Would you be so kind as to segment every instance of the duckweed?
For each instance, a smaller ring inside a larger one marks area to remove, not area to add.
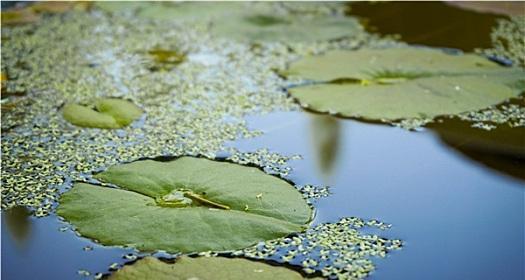
[[[257,259],[268,259],[292,265],[301,266],[305,274],[312,274],[318,272],[329,279],[362,279],[368,276],[375,268],[370,257],[384,257],[392,251],[400,249],[403,245],[402,241],[398,239],[389,239],[373,234],[362,234],[359,230],[366,227],[382,230],[390,229],[391,225],[375,220],[365,220],[349,216],[335,223],[327,223],[318,225],[296,236],[263,242],[246,249],[234,252],[233,255]]]
[[[335,49],[354,49],[364,46],[372,48],[404,44],[358,31],[347,38],[335,41],[308,43],[266,43],[249,45],[209,36],[203,22],[168,22],[135,18],[129,14],[110,15],[96,10],[89,13],[73,11],[57,16],[43,17],[37,25],[2,26],[2,71],[9,79],[3,82],[6,92],[25,92],[24,96],[4,96],[1,105],[10,104],[9,110],[2,110],[2,135],[1,206],[3,210],[19,205],[31,208],[36,217],[48,216],[56,205],[59,194],[69,189],[75,181],[92,183],[94,173],[113,165],[146,157],[192,155],[215,158],[220,151],[229,151],[231,161],[259,166],[269,173],[285,177],[292,171],[287,162],[301,156],[285,156],[263,149],[253,152],[243,152],[225,147],[225,142],[237,139],[255,137],[263,132],[248,129],[244,116],[275,111],[301,110],[282,88],[298,81],[284,79],[276,73],[284,71],[288,63],[304,55],[316,54]],[[323,224],[295,237],[266,242],[236,253],[254,258],[270,258],[282,250],[284,261],[302,266],[308,274],[319,270],[325,275],[336,275],[349,278],[364,278],[374,267],[368,256],[381,256],[401,246],[400,240],[389,240],[373,235],[362,235],[356,230],[366,225],[387,229],[389,225],[350,217],[334,224]],[[146,114],[129,126],[112,130],[88,129],[72,126],[59,114],[65,103],[89,104],[106,96],[128,99],[142,108]],[[176,46],[185,52],[184,63],[172,63],[163,71],[151,71],[151,58],[143,53],[159,46]],[[271,6],[292,13],[332,14],[339,8],[332,3],[321,9],[317,6],[297,6],[285,3]],[[327,186],[296,186],[308,200],[329,195]],[[346,246],[330,240],[331,236],[348,241]],[[318,260],[326,258],[335,261],[330,265]],[[305,256],[304,262],[296,260],[295,255]],[[118,269],[119,265],[113,262],[109,269]],[[103,275],[97,272],[94,279],[100,279]],[[70,227],[61,227],[59,231],[67,231]]]

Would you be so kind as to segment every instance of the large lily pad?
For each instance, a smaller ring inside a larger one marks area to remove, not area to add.
[[[345,17],[323,16],[312,17],[292,16],[282,17],[273,15],[270,13],[248,13],[246,14],[241,14],[218,21],[214,25],[213,31],[218,35],[243,41],[273,41],[304,42],[319,41],[333,39],[352,35],[364,31],[356,19]]]
[[[206,257],[192,258],[184,256],[178,258],[174,264],[166,263],[152,257],[147,257],[132,265],[128,265],[113,274],[109,279],[118,280],[153,279],[161,280],[184,279],[217,280],[227,279],[232,280],[257,279],[264,280],[283,280],[304,279],[299,273],[289,269],[270,265],[260,262],[251,261],[244,259],[236,258],[212,257]]]
[[[211,22],[211,33],[223,37],[244,41],[276,41],[299,42],[325,40],[338,38],[362,33],[364,29],[355,18],[325,15],[298,15],[278,12],[273,5],[264,3],[189,2],[185,3],[149,3],[103,2],[97,5],[101,8],[110,12],[131,11],[138,17],[162,20],[178,21],[207,20]],[[288,5],[311,5],[307,3],[291,3]]]
[[[256,168],[192,157],[183,157],[169,162],[146,160],[112,167],[96,176],[100,180],[117,185],[120,189],[109,188],[79,183],[61,197],[57,212],[72,223],[82,235],[99,240],[102,244],[132,246],[142,250],[164,250],[172,252],[219,251],[244,248],[260,241],[281,237],[291,233],[301,231],[310,219],[312,211],[300,194],[294,187],[285,181],[267,174]]]
[[[481,109],[518,95],[525,90],[525,78],[523,69],[502,67],[495,63],[475,55],[451,55],[439,50],[420,48],[394,48],[381,50],[375,49],[364,49],[356,51],[333,51],[321,56],[307,57],[292,64],[287,74],[299,76],[322,83],[291,88],[290,93],[304,106],[317,111],[334,113],[349,117],[359,117],[372,120],[395,120],[407,118],[430,118],[441,115],[446,115]]]
[[[63,115],[66,120],[75,125],[83,127],[102,128],[119,128],[124,127],[140,117],[144,113],[141,109],[129,101],[115,98],[102,98],[97,100],[92,106],[87,106],[76,104],[66,104],[63,109]]]

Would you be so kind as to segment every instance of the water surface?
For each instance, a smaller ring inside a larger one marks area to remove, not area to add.
[[[375,218],[395,225],[387,232],[387,236],[401,238],[407,243],[403,249],[390,255],[386,260],[377,262],[378,268],[371,279],[523,279],[525,275],[524,241],[525,219],[524,214],[525,189],[523,181],[490,168],[463,155],[447,145],[432,131],[414,132],[387,126],[361,123],[353,120],[339,119],[324,115],[296,112],[290,112],[250,118],[251,127],[264,130],[265,134],[258,138],[238,142],[233,145],[242,150],[253,150],[266,147],[273,151],[288,155],[301,154],[305,159],[290,162],[293,169],[291,179],[298,183],[329,184],[332,188],[333,195],[319,200],[316,204],[317,212],[315,223],[334,222],[345,216],[356,216],[364,218]],[[515,167],[525,170],[523,162],[517,162]],[[319,129],[320,122],[333,128]],[[318,139],[326,139],[326,144]]]
[[[468,131],[458,140],[450,139],[430,129],[419,132],[411,132],[389,126],[365,123],[304,112],[280,112],[248,118],[250,128],[263,130],[265,134],[261,137],[227,143],[248,153],[262,147],[285,155],[300,154],[305,158],[290,163],[293,168],[290,179],[299,184],[331,185],[333,194],[316,202],[317,213],[315,223],[334,222],[343,217],[375,218],[393,224],[393,228],[385,233],[387,237],[400,238],[406,243],[403,250],[393,253],[385,260],[375,259],[377,269],[370,279],[525,279],[524,235],[525,227],[525,188],[522,179],[525,172],[524,156],[520,154],[511,156],[499,149],[489,151],[484,147],[466,150],[468,138],[477,138]],[[2,212],[2,278],[10,280],[25,279],[70,279],[83,278],[77,271],[106,272],[112,263],[125,263],[124,255],[133,251],[129,249],[101,246],[87,239],[79,237],[54,215],[38,219],[22,208]],[[471,51],[475,48],[490,47],[490,31],[497,19],[503,16],[466,11],[437,2],[408,4],[395,2],[375,4],[365,3],[352,3],[352,14],[368,18],[368,28],[384,34],[399,33],[405,42]],[[525,134],[521,133],[516,137],[521,137],[525,148]],[[83,250],[88,245],[94,250]]]

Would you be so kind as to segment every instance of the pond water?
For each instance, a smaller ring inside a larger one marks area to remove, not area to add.
[[[394,253],[386,260],[380,261],[371,279],[522,279],[524,275],[525,261],[523,252],[525,221],[524,213],[525,189],[522,181],[489,168],[464,156],[443,143],[432,131],[412,132],[381,125],[367,124],[351,120],[339,119],[317,114],[290,112],[251,118],[251,125],[266,132],[261,137],[236,143],[238,149],[249,150],[265,147],[284,154],[302,154],[304,159],[291,162],[294,172],[290,175],[293,182],[331,185],[333,194],[316,202],[317,214],[315,223],[333,222],[348,214],[366,218],[376,218],[394,225],[387,236],[401,238],[406,242],[404,249]],[[523,161],[516,165],[524,171]],[[327,143],[318,139],[331,139]],[[320,129],[321,123],[326,128]]]
[[[330,185],[333,194],[315,202],[317,212],[314,223],[334,222],[349,215],[365,218],[374,218],[393,224],[392,229],[385,232],[386,237],[401,238],[405,243],[405,248],[384,260],[376,259],[377,269],[370,279],[522,279],[524,271],[524,223],[525,189],[521,180],[485,166],[463,155],[444,143],[433,131],[411,132],[402,129],[304,112],[277,112],[262,116],[253,116],[248,118],[250,128],[263,130],[266,134],[256,138],[234,142],[229,145],[245,151],[253,151],[262,147],[286,155],[300,154],[304,159],[292,161],[290,179],[299,184]],[[22,208],[2,213],[2,275],[7,279],[31,279],[36,273],[43,279],[73,279],[81,269],[106,272],[112,263],[125,263],[123,256],[133,250],[100,246],[87,239],[78,237],[54,216],[39,219],[28,217]],[[83,251],[85,246],[93,246],[93,251]],[[523,162],[517,162],[517,168],[523,168]]]
[[[292,172],[288,178],[298,184],[330,185],[332,195],[315,201],[316,215],[314,224],[333,222],[348,216],[379,220],[393,224],[391,229],[382,233],[387,237],[403,239],[405,247],[400,251],[394,252],[386,259],[373,259],[378,266],[369,279],[525,279],[525,189],[523,179],[525,171],[525,159],[515,156],[511,157],[503,150],[467,149],[470,139],[477,137],[467,130],[461,138],[444,140],[436,130],[428,129],[416,132],[388,126],[304,112],[278,112],[246,118],[250,128],[262,130],[264,135],[226,144],[244,151],[254,151],[262,147],[284,155],[300,154],[304,159],[290,161]],[[81,270],[106,273],[113,263],[123,264],[128,261],[123,255],[137,252],[131,249],[103,246],[76,235],[67,224],[53,215],[43,218],[33,218],[23,207],[2,212],[1,231],[2,252],[1,274],[3,279],[66,279],[85,278]],[[469,51],[477,47],[490,47],[490,29],[501,16],[480,14],[448,6],[441,3],[419,3],[408,5],[400,3],[373,4],[359,3],[352,4],[353,14],[367,17],[368,27],[384,34],[400,33],[405,42],[455,48]],[[520,133],[521,142],[525,148],[525,133]],[[405,19],[401,21],[390,21],[394,15]],[[495,137],[505,143],[504,135]],[[487,163],[487,157],[498,159]],[[427,18],[433,14],[439,19]],[[431,22],[437,25],[418,24]]]
[[[458,8],[443,2],[414,2],[409,4],[399,1],[383,3],[358,2],[349,4],[351,15],[362,17],[362,21],[369,31],[384,34],[399,34],[402,41],[412,44],[418,44],[430,46],[454,48],[472,52],[475,48],[487,48],[491,47],[490,33],[497,20],[506,16],[493,13],[481,13],[466,9]]]

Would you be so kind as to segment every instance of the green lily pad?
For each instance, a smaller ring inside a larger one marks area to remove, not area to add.
[[[178,21],[207,20],[224,16],[242,10],[245,5],[239,2],[137,2],[115,1],[99,1],[95,3],[96,8],[112,13],[132,13],[135,17],[147,19]]]
[[[337,114],[347,117],[358,117],[370,120],[396,120],[408,118],[431,118],[441,115],[448,115],[480,109],[502,102],[509,98],[517,96],[525,90],[525,72],[519,68],[506,68],[476,55],[451,55],[439,50],[420,48],[394,48],[392,49],[364,49],[356,51],[333,51],[321,56],[306,57],[292,64],[286,74],[298,76],[321,83],[291,88],[290,92],[303,106],[317,111]]]
[[[192,258],[183,256],[178,258],[174,264],[166,263],[155,258],[151,257],[147,257],[131,265],[126,265],[120,270],[111,275],[108,279],[116,280],[155,279],[161,280],[184,279],[215,280],[220,280],[224,279],[233,280],[256,279],[265,280],[281,280],[305,279],[298,272],[285,268],[239,258],[211,257],[206,257]]]
[[[103,98],[95,101],[94,106],[87,106],[75,104],[66,104],[63,109],[63,115],[66,120],[75,125],[83,127],[100,128],[119,128],[124,127],[140,117],[144,113],[140,108],[129,101],[115,98]]]
[[[120,189],[111,188],[79,183],[61,197],[57,213],[72,223],[83,236],[95,239],[106,245],[125,245],[148,251],[163,250],[174,252],[219,251],[239,249],[252,245],[260,241],[282,237],[294,232],[302,231],[311,218],[312,211],[300,194],[294,187],[285,181],[265,173],[259,169],[226,162],[219,162],[201,158],[183,157],[167,162],[149,160],[139,161],[112,167],[96,176],[99,180],[117,185]]]
[[[363,32],[363,28],[356,19],[347,17],[321,16],[312,17],[294,16],[276,16],[269,13],[247,13],[225,18],[214,23],[212,30],[216,35],[243,41],[275,41],[298,42],[308,42],[334,39],[361,33]]]
[[[131,4],[124,2],[103,2],[96,5],[100,8],[111,12],[128,11],[134,11],[135,16],[143,18],[174,21],[207,20],[211,22],[211,33],[223,37],[244,41],[272,41],[307,42],[333,39],[363,33],[364,30],[356,18],[338,16],[320,15],[314,16],[310,15],[280,14],[271,4],[261,3],[209,2],[163,3],[153,3]],[[296,3],[292,5],[309,5],[304,3]]]

